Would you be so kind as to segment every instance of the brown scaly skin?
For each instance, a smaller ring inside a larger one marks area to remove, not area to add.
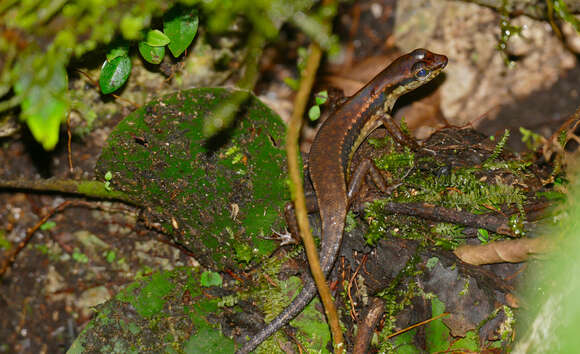
[[[328,275],[334,264],[341,245],[344,226],[349,204],[347,196],[347,180],[350,161],[355,151],[368,135],[381,124],[381,115],[388,115],[398,97],[424,84],[437,76],[447,63],[447,57],[432,53],[424,49],[417,49],[398,58],[335,111],[321,126],[312,145],[309,156],[309,173],[316,193],[322,226],[322,238],[320,254],[320,262],[324,274]],[[303,310],[317,292],[313,279],[309,277],[300,293],[287,308],[235,353],[241,354],[250,352],[271,335],[282,327]]]

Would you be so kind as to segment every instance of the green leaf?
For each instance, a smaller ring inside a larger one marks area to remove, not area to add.
[[[46,222],[40,226],[40,230],[44,231],[49,230],[55,227],[56,225],[57,224],[53,221],[48,221]]]
[[[113,263],[116,257],[116,252],[114,251],[107,251],[104,253],[106,261],[109,263]]]
[[[458,349],[468,352],[479,352],[480,350],[478,343],[478,336],[476,332],[472,331],[467,332],[465,338],[459,339],[453,337],[450,332],[449,328],[444,324],[443,320],[440,318],[427,324],[425,331],[426,343],[428,352],[452,351],[450,349]],[[445,311],[445,304],[436,297],[431,300],[433,317],[440,315]]]
[[[151,30],[147,32],[145,41],[144,42],[148,45],[154,47],[162,47],[170,43],[171,41],[169,37],[162,32],[158,30]]]
[[[321,111],[319,106],[317,105],[313,105],[309,110],[308,114],[311,121],[315,121],[316,120],[320,117]]]
[[[315,96],[315,101],[317,105],[321,105],[325,103],[328,99],[328,91],[324,90],[325,91],[318,92]]]
[[[14,86],[15,93],[22,97],[21,110],[21,119],[26,122],[34,138],[42,145],[45,150],[49,150],[53,149],[58,141],[60,123],[65,119],[68,108],[68,101],[66,96],[68,87],[66,71],[64,66],[61,62],[55,61],[41,67],[35,67],[34,58],[30,58],[30,60],[24,60],[20,70],[18,80]]]
[[[4,230],[0,230],[0,250],[2,250],[9,251],[11,248],[12,250],[12,243],[8,240],[6,239]]]
[[[188,354],[195,354],[202,353],[206,354],[233,353],[235,348],[233,340],[226,337],[217,329],[203,328],[190,337],[185,344],[184,352]]]
[[[201,285],[205,287],[216,286],[222,286],[222,279],[219,273],[208,271],[204,271],[201,275]]]
[[[477,236],[480,241],[484,244],[488,243],[489,241],[489,234],[488,230],[479,228],[481,229],[478,229],[478,233]]]
[[[77,248],[75,248],[73,252],[72,257],[76,262],[81,263],[88,263],[88,257]]]
[[[163,60],[165,53],[165,47],[161,46],[151,46],[146,43],[142,41],[138,44],[139,51],[143,58],[148,62],[152,64],[159,64]]]
[[[175,286],[170,279],[168,273],[156,273],[151,276],[151,281],[144,286],[141,292],[133,302],[135,308],[140,315],[146,318],[150,318],[162,311],[164,305],[167,301],[166,297]]]
[[[183,53],[192,42],[197,32],[199,20],[196,10],[185,10],[179,7],[176,7],[169,11],[165,17],[164,22],[164,31],[171,41],[168,46],[169,49],[174,57],[177,57]]]
[[[106,54],[107,61],[111,62],[114,59],[121,56],[128,56],[128,46],[119,46],[111,49],[107,55]]]
[[[289,77],[287,77],[283,79],[284,83],[288,86],[293,90],[297,91],[299,87],[299,81],[296,79]]]
[[[129,56],[120,56],[110,61],[106,61],[102,67],[99,82],[100,87],[103,94],[108,94],[113,92],[120,88],[126,82],[131,71],[131,62]]]

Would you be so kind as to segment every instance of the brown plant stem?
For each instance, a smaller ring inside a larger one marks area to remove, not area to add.
[[[302,177],[298,159],[299,153],[298,140],[302,123],[302,119],[308,99],[322,55],[322,49],[314,43],[309,46],[310,52],[294,103],[294,110],[288,126],[286,139],[289,173],[292,185],[292,196],[301,237],[302,237],[311,271],[327,315],[333,338],[335,353],[343,353],[344,347],[344,342],[337,312],[327,283],[323,272],[321,268],[317,250],[311,233],[307,215],[306,205],[302,181]]]

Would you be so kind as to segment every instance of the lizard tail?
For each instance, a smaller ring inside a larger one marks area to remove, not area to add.
[[[303,310],[306,305],[312,300],[317,291],[316,286],[312,278],[309,276],[302,290],[299,294],[286,309],[279,314],[276,318],[269,323],[238,350],[237,349],[236,354],[246,354],[252,351],[266,339],[286,324]]]
[[[302,290],[286,309],[282,311],[279,315],[236,351],[236,354],[246,354],[252,351],[266,339],[285,325],[305,308],[318,291],[312,277],[309,273]],[[341,245],[344,222],[340,223],[332,222],[332,218],[329,218],[327,223],[323,223],[322,228],[323,234],[327,235],[327,232],[338,235],[338,239],[333,242],[329,242],[330,237],[323,237],[321,252],[321,266],[325,276],[328,276],[336,258]]]

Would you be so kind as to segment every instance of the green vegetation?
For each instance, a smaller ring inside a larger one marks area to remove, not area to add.
[[[327,102],[328,98],[328,93],[325,89],[325,91],[318,92],[315,96],[315,104],[309,109],[308,114],[309,117],[311,121],[315,121],[316,120],[320,117],[321,111],[320,106]]]
[[[234,342],[222,334],[219,325],[211,320],[211,316],[218,315],[224,311],[218,307],[219,297],[211,296],[202,285],[201,271],[188,268],[179,268],[169,272],[158,272],[131,283],[112,299],[98,308],[97,314],[69,349],[68,353],[102,352],[142,352],[146,351],[163,352],[176,352],[213,353],[217,347],[222,352],[234,352]]]
[[[430,227],[428,222],[414,217],[391,214],[385,214],[384,209],[389,202],[406,203],[427,203],[448,208],[479,214],[515,207],[520,212],[510,217],[510,226],[513,233],[519,235],[523,234],[523,222],[525,218],[523,206],[527,199],[526,190],[515,183],[506,183],[504,176],[508,174],[519,180],[525,175],[525,170],[532,162],[521,160],[506,160],[500,157],[509,136],[509,131],[506,131],[486,160],[478,166],[463,166],[454,168],[444,174],[431,172],[446,169],[445,165],[429,156],[417,158],[408,147],[400,147],[389,137],[371,140],[370,143],[377,149],[381,149],[382,155],[374,160],[377,167],[386,171],[389,177],[387,182],[391,185],[403,182],[390,196],[370,202],[366,209],[366,216],[370,226],[366,237],[369,244],[374,244],[386,235],[391,234],[397,237],[422,240],[452,250],[463,243],[462,226],[444,223]],[[481,234],[482,239],[493,240],[501,237],[495,234]],[[423,169],[416,168],[419,164]]]
[[[578,172],[578,165],[574,165],[569,176],[571,182],[567,185],[568,199],[558,207],[559,215],[551,219],[551,225],[543,232],[554,247],[554,251],[529,265],[532,276],[519,291],[525,294],[526,311],[519,312],[518,329],[518,341],[512,353],[544,353],[548,351],[563,353],[571,353],[576,351],[580,344],[580,338],[577,334],[580,327],[579,317],[580,313],[580,304],[577,300],[580,289],[580,281],[577,275],[580,268],[580,259],[578,255],[580,248],[580,180]]]
[[[183,246],[195,253],[198,260],[206,266],[214,265],[217,271],[228,267],[235,270],[260,262],[276,248],[276,242],[266,238],[273,229],[280,230],[283,226],[282,210],[289,196],[286,180],[286,160],[284,148],[284,125],[278,116],[252,95],[246,104],[244,114],[237,120],[236,125],[214,139],[208,139],[203,136],[203,124],[215,114],[214,110],[227,102],[237,91],[215,88],[205,88],[182,91],[159,98],[134,112],[119,123],[111,134],[97,164],[97,175],[109,189],[114,186],[114,193],[123,193],[139,205],[150,208],[153,220],[159,220],[164,230]]]
[[[21,107],[20,119],[27,124],[34,137],[49,151],[57,145],[59,128],[72,106],[74,93],[68,91],[68,67],[73,59],[82,63],[85,55],[89,55],[88,61],[108,47],[108,53],[99,83],[104,93],[114,92],[127,80],[131,67],[131,57],[137,48],[144,60],[159,64],[163,59],[166,45],[174,57],[181,57],[196,35],[198,23],[203,22],[204,30],[214,33],[230,30],[234,25],[248,28],[248,59],[245,64],[249,71],[255,71],[258,59],[265,42],[276,39],[279,27],[288,20],[318,41],[324,49],[336,48],[336,38],[329,36],[327,29],[320,22],[320,18],[336,11],[332,8],[320,7],[310,12],[306,11],[315,3],[311,0],[276,1],[226,0],[221,1],[173,0],[162,2],[150,0],[108,2],[104,1],[66,1],[34,0],[22,2],[5,1],[0,4],[0,19],[3,24],[0,37],[0,56],[5,58],[0,69],[0,114],[14,114],[14,108]],[[240,87],[249,90],[253,88],[255,76],[240,83]],[[156,29],[159,19],[163,19],[163,26]]]
[[[147,31],[143,40],[139,41],[138,46],[139,52],[146,61],[152,64],[160,64],[165,56],[165,45],[169,48],[174,57],[180,56],[189,46],[193,40],[197,32],[199,20],[196,10],[177,6],[165,14],[163,23],[164,33],[156,29]],[[129,56],[129,43],[126,41],[111,49],[107,55],[107,59],[102,67],[99,80],[100,87],[103,94],[108,94],[114,92],[124,85],[128,78],[131,71],[131,60]]]

